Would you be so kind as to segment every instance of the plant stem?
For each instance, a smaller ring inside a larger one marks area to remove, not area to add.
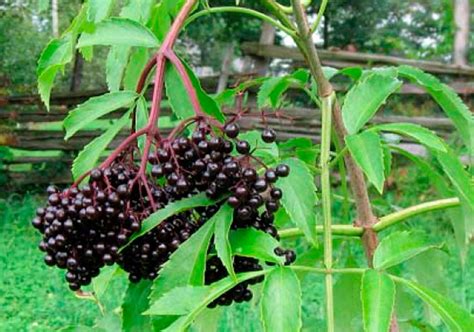
[[[330,0],[322,0],[322,2],[320,6],[316,20],[313,24],[311,28],[311,33],[314,33],[316,29],[317,29],[326,10],[327,5],[329,1]]]
[[[295,37],[296,35],[294,31],[286,27],[280,23],[276,20],[264,14],[254,10],[247,8],[231,6],[224,6],[220,7],[215,7],[203,10],[200,11],[190,16],[186,21],[185,25],[189,24],[193,21],[201,17],[209,14],[218,13],[237,13],[249,15],[257,18],[267,22],[286,33],[290,36]]]
[[[347,274],[360,274],[364,273],[367,269],[359,268],[353,268],[333,269],[317,268],[306,266],[305,266],[292,265],[288,267],[290,268],[297,271],[303,271],[322,274],[330,275],[334,273]]]
[[[373,226],[374,231],[379,232],[384,230],[387,228],[414,216],[428,212],[444,209],[455,207],[460,205],[460,201],[459,198],[448,198],[429,202],[422,203],[390,214],[380,218],[378,222]]]
[[[363,232],[363,228],[350,225],[331,225],[331,231],[332,235],[342,236],[357,237],[362,236]],[[283,239],[291,238],[303,236],[305,234],[298,228],[290,228],[279,231],[279,236]],[[319,234],[323,234],[323,226],[316,226],[316,232]]]
[[[454,197],[452,198],[442,199],[424,203],[417,205],[392,213],[380,218],[380,221],[373,226],[375,232],[380,232],[394,225],[404,221],[414,216],[425,213],[459,206],[460,202],[459,198]],[[365,230],[361,227],[349,225],[331,225],[331,231],[332,235],[342,236],[361,237]],[[290,228],[279,231],[279,236],[283,239],[304,236],[303,232],[298,228]],[[316,233],[323,234],[323,226],[317,226]]]
[[[335,96],[334,91],[331,95],[322,98],[322,122],[321,145],[320,165],[321,171],[321,190],[322,200],[324,239],[324,265],[327,270],[332,270],[332,235],[331,228],[332,224],[331,207],[331,194],[330,171],[329,162],[330,158],[331,138],[331,129],[332,125],[331,114]],[[333,285],[332,274],[328,273],[325,278],[327,331],[333,332],[335,327],[334,318]]]

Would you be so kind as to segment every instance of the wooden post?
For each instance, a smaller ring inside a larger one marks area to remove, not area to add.
[[[454,44],[453,56],[453,60],[454,64],[458,65],[463,66],[467,65],[467,58],[469,47],[469,29],[470,7],[469,0],[454,0],[454,19],[456,28]]]
[[[223,58],[220,75],[217,87],[216,92],[219,93],[223,91],[227,88],[228,81],[231,69],[234,51],[234,42],[233,44],[232,42],[227,44],[225,52]]]
[[[263,45],[273,45],[275,40],[275,28],[270,24],[265,21],[262,25],[262,29],[260,37],[259,43]],[[255,60],[255,70],[258,76],[266,76],[270,62],[269,58],[261,57],[257,57]]]
[[[58,0],[52,0],[51,5],[51,11],[52,27],[52,31],[53,35],[55,38],[59,37],[59,27],[58,8]]]

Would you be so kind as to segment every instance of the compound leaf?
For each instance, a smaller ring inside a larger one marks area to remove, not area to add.
[[[271,262],[279,263],[283,263],[284,261],[283,257],[276,255],[274,251],[279,245],[278,241],[270,235],[262,231],[250,228],[249,228],[235,230],[230,233],[230,244],[234,255],[251,257]]]
[[[129,284],[122,306],[122,331],[129,332],[150,331],[152,330],[150,317],[141,314],[148,308],[148,297],[151,291],[152,281],[143,280],[138,283],[129,283]]]
[[[229,239],[229,233],[231,225],[233,221],[233,208],[228,205],[229,204],[224,204],[220,210],[216,213],[220,215],[218,217],[216,214],[215,233],[215,245],[217,254],[226,268],[228,272],[231,276],[235,277],[235,272],[233,267],[232,252],[232,248]]]

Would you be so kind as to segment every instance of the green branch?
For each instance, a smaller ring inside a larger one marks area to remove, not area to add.
[[[201,17],[209,14],[222,13],[237,13],[249,15],[267,22],[284,32],[290,36],[295,38],[296,33],[279,22],[271,17],[257,11],[248,8],[231,6],[224,6],[220,7],[215,7],[199,11],[188,18],[184,26],[186,26],[195,20]]]
[[[455,197],[454,198],[442,199],[424,203],[417,205],[392,213],[380,218],[378,222],[374,226],[374,230],[377,232],[383,231],[391,226],[406,220],[411,217],[428,212],[430,212],[444,209],[456,207],[460,205],[460,200]],[[364,228],[350,225],[331,225],[331,231],[332,235],[341,236],[359,237],[363,235]],[[279,231],[280,238],[285,239],[299,237],[304,235],[300,229],[296,228],[290,228]],[[323,233],[323,226],[316,226],[316,231],[319,235]]]
[[[313,34],[318,27],[320,23],[326,9],[329,0],[323,0],[320,6],[316,20],[313,24],[311,28],[311,31]]]
[[[395,212],[380,218],[378,222],[374,225],[373,229],[377,232],[383,231],[387,228],[405,220],[414,216],[424,213],[448,208],[455,207],[460,205],[460,200],[457,198],[448,198],[424,203],[407,208],[400,211]]]

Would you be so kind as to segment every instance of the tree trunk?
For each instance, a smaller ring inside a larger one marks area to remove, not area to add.
[[[259,43],[263,45],[273,45],[275,41],[275,29],[270,23],[264,22],[262,25],[262,29],[260,37]],[[255,70],[259,76],[265,76],[268,70],[268,67],[270,62],[268,58],[257,58],[255,62]]]
[[[73,70],[71,79],[70,90],[71,92],[75,92],[80,90],[80,86],[82,81],[83,68],[84,60],[82,56],[78,50],[77,50],[75,54],[75,57]]]
[[[221,70],[221,71],[216,92],[219,93],[225,90],[227,86],[231,68],[234,51],[234,43],[230,42],[232,43],[227,44],[222,63]]]
[[[59,27],[58,8],[58,0],[52,0],[51,5],[51,9],[52,27],[52,31],[53,35],[55,38],[59,37]]]
[[[454,0],[454,17],[456,28],[454,44],[454,52],[453,56],[454,64],[462,66],[467,65],[467,58],[469,47],[469,27],[470,9],[469,0]]]

